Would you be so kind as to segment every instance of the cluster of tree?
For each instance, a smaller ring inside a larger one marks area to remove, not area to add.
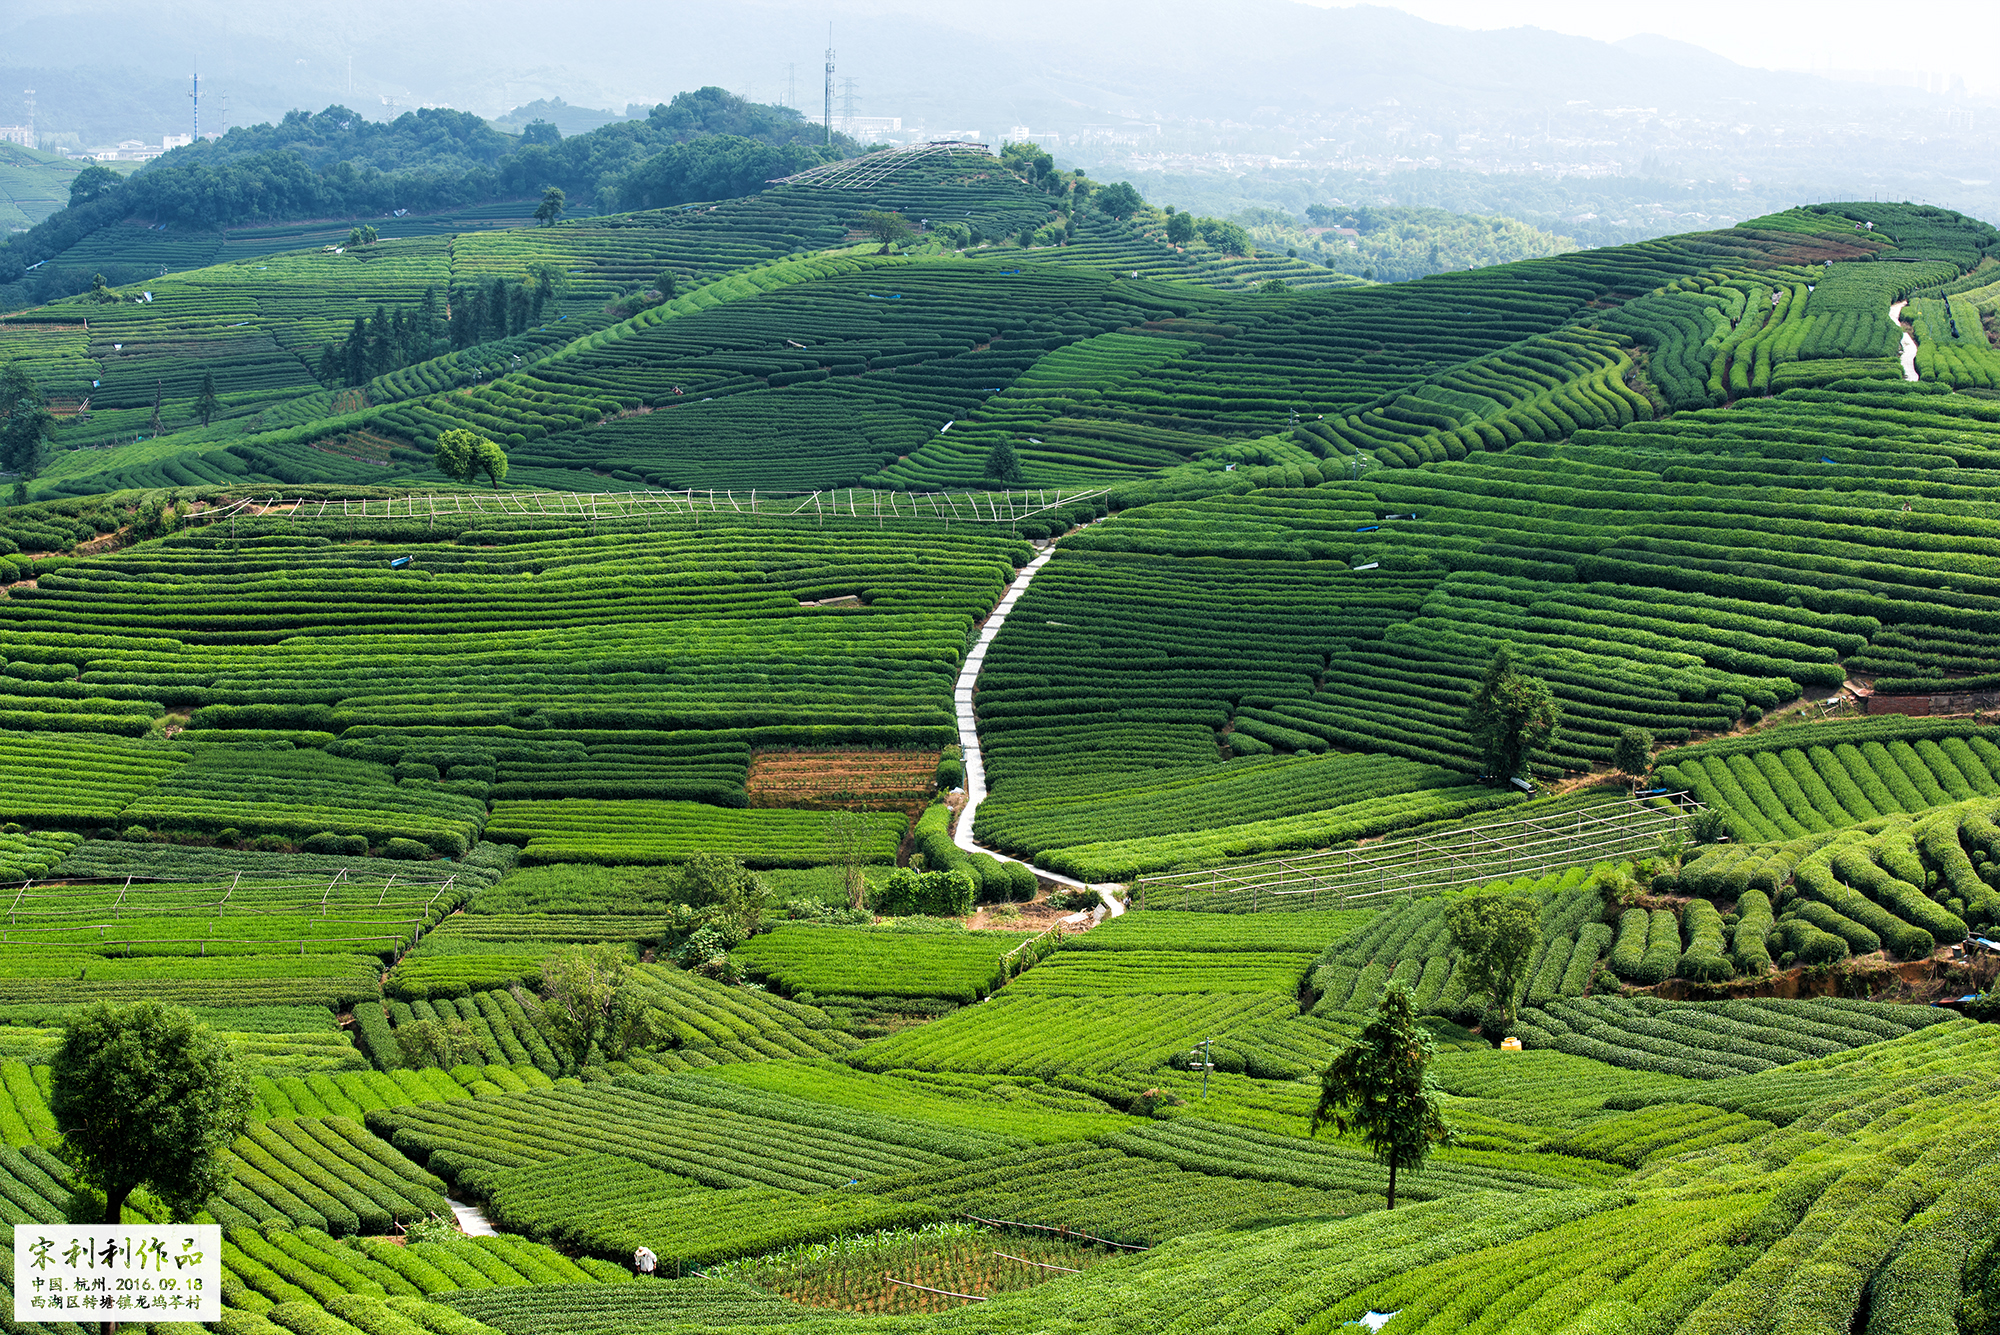
[[[1197,237],[1206,245],[1227,255],[1247,256],[1255,253],[1251,235],[1238,223],[1195,215],[1166,206],[1166,236],[1170,243],[1179,246],[1191,244]]]
[[[439,312],[435,290],[427,288],[417,307],[392,309],[379,305],[372,317],[357,317],[345,341],[323,346],[314,370],[326,386],[359,386],[380,375],[442,355],[526,332],[542,322],[549,302],[566,290],[567,278],[558,264],[539,260],[530,265],[526,277],[513,283],[498,275],[483,283],[456,284],[449,291],[447,311]],[[671,296],[671,274],[661,276]]]
[[[605,208],[660,207],[696,199],[728,198],[761,189],[770,178],[865,150],[854,139],[810,125],[795,109],[757,104],[712,86],[680,95],[641,118],[622,120],[565,140],[548,122],[531,124],[519,139],[500,133],[475,115],[436,109],[410,112],[390,122],[369,122],[345,107],[290,113],[279,123],[243,128],[169,152],[128,178],[97,165],[78,173],[70,206],[0,247],[0,285],[19,281],[27,266],[54,257],[99,229],[133,216],[190,228],[301,218],[437,211],[502,198],[546,195],[550,187]]]
[[[797,173],[840,157],[840,152],[822,145],[797,142],[775,143],[734,135],[713,135],[673,145],[653,155],[619,176],[604,203],[613,209],[630,210],[666,207],[693,201],[733,198],[757,192],[770,180]]]
[[[461,350],[495,339],[521,334],[540,323],[549,301],[561,295],[567,288],[567,278],[560,266],[543,260],[530,264],[525,278],[512,283],[497,275],[483,284],[455,285],[450,291],[448,332],[451,350]]]
[[[1017,239],[1023,247],[1040,244],[1061,244],[1074,239],[1079,217],[1087,206],[1123,222],[1145,208],[1144,199],[1128,181],[1107,185],[1092,181],[1081,168],[1066,172],[1056,167],[1053,157],[1032,142],[1009,142],[1002,144],[1001,163],[1027,184],[1050,195],[1056,218],[1042,228],[1024,227]]]
[[[1265,245],[1284,248],[1342,271],[1386,281],[1404,281],[1440,272],[1457,271],[1570,252],[1579,248],[1576,242],[1509,217],[1461,215],[1434,208],[1352,208],[1315,204],[1304,210],[1310,229],[1349,229],[1356,237],[1301,229],[1292,217],[1273,210],[1249,211],[1271,217],[1254,221],[1239,213]]]
[[[322,347],[315,372],[323,385],[358,386],[377,376],[434,357],[445,350],[435,290],[427,289],[415,309],[378,307],[372,317],[357,317],[346,340],[339,345],[329,344]]]

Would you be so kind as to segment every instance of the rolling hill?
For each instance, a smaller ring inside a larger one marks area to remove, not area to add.
[[[0,849],[14,892],[0,958],[0,1192],[30,1221],[67,1198],[46,1062],[71,1007],[144,995],[201,1006],[252,1076],[256,1110],[205,1213],[226,1228],[223,1330],[258,1335],[602,1331],[1333,1332],[1375,1312],[1396,1332],[1989,1332],[2000,1298],[1992,1143],[2000,873],[2000,538],[1991,510],[2000,451],[2000,231],[1939,207],[1853,202],[1794,208],[1733,227],[1377,285],[1283,256],[1166,239],[1173,220],[971,152],[852,159],[747,197],[530,227],[267,250],[0,319],[0,358],[34,376],[59,413],[45,465],[0,517]],[[1397,1179],[1353,1136],[1308,1133],[1326,1062],[1403,1001],[1427,1035],[1431,1091],[1454,1137]],[[1494,768],[1467,710],[1503,655],[1560,713],[1517,772]],[[596,951],[640,1022],[576,1034],[543,1010],[573,951]],[[1521,906],[1515,967],[1494,982],[1451,911],[1476,894]],[[438,471],[461,430],[501,445],[507,472],[475,486]],[[499,1237],[414,1229],[449,1193],[482,1204]],[[885,246],[863,215],[889,210],[920,230]]]

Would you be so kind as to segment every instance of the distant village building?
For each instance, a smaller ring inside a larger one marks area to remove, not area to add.
[[[1035,133],[1027,126],[1017,126],[1010,129],[1004,137],[1004,142],[1021,143],[1033,143],[1046,151],[1053,152],[1059,148],[1063,139],[1059,133],[1051,132]]]
[[[10,143],[32,149],[36,147],[36,139],[32,125],[0,125],[0,142]]]
[[[93,156],[100,161],[150,161],[173,149],[191,144],[193,138],[189,135],[166,135],[158,146],[137,140],[122,140],[115,148],[97,151]]]

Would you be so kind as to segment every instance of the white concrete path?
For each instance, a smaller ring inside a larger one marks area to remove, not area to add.
[[[1907,301],[1897,301],[1890,308],[1891,323],[1897,326],[1901,335],[1900,357],[1906,381],[1916,382],[1920,379],[1916,366],[1917,345],[1912,333],[1901,328],[1901,320],[1902,312],[1907,305]]]
[[[451,1208],[461,1231],[468,1236],[496,1236],[498,1231],[478,1207],[447,1197],[447,1203]]]
[[[977,808],[987,795],[974,710],[974,688],[986,653],[1008,615],[1037,572],[1054,556],[1055,546],[1053,542],[1024,566],[983,626],[978,639],[968,654],[954,689],[954,704],[960,742],[964,755],[966,804],[959,814],[954,837],[955,844],[966,852],[983,852],[1007,862],[1023,861],[976,844],[972,833]],[[1117,917],[1125,911],[1125,904],[1113,891],[1122,887],[1090,884],[1037,867],[1036,875],[1075,888],[1093,888],[1103,902],[1107,916]]]

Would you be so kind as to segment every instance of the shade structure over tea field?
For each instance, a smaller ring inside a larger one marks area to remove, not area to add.
[[[46,1064],[76,1004],[151,996],[194,1006],[248,1066],[257,1105],[206,1214],[224,1226],[229,1332],[499,1335],[608,1330],[1330,1333],[1374,1311],[1398,1331],[1974,1331],[2000,1307],[1991,1144],[2000,1049],[1983,992],[2000,911],[2000,578],[1992,505],[2000,415],[1982,371],[2000,232],[1936,208],[1823,204],[1725,230],[1391,285],[1266,289],[1094,211],[1068,233],[1034,182],[975,170],[843,191],[801,183],[710,207],[251,259],[161,280],[150,302],[78,302],[0,322],[0,352],[68,399],[28,503],[0,513],[0,867],[0,1199],[30,1222],[69,1208]],[[1449,1143],[1396,1185],[1357,1139],[1308,1133],[1324,1069],[1398,986],[1427,1032]],[[317,349],[363,313],[548,274],[539,324],[340,385],[317,380]],[[1561,712],[1512,785],[1467,730],[1471,694],[1503,647]],[[861,208],[966,215],[1069,243],[884,254],[850,244]],[[618,976],[636,1022],[576,1038],[551,1012],[578,949]],[[1452,922],[1467,891],[1520,901],[1526,957],[1500,981]],[[503,486],[457,486],[431,466],[447,430],[473,430],[510,454]],[[1047,896],[1056,879],[1141,884],[1129,912],[1087,927]],[[383,1237],[445,1208],[478,1200],[502,1234]],[[221,411],[188,427],[192,396],[212,369]],[[1920,350],[1917,382],[1895,360],[1906,322]],[[985,799],[952,829],[960,783]]]

